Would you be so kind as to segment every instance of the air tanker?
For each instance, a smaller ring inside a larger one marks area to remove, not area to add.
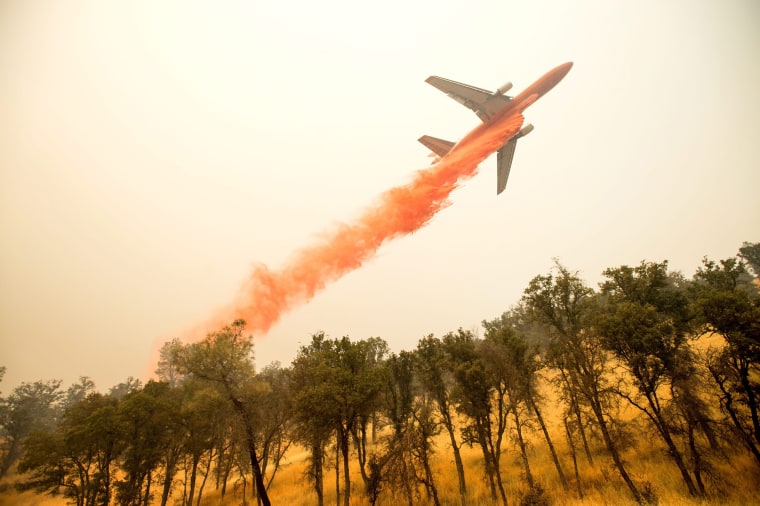
[[[572,67],[573,63],[568,62],[549,71],[517,96],[511,97],[506,94],[512,87],[512,83],[508,82],[498,88],[493,92],[433,75],[425,81],[473,111],[484,123],[457,143],[452,142],[426,135],[417,140],[431,150],[438,159],[445,157],[467,142],[476,132],[480,132],[501,121],[508,116],[521,113],[526,108],[561,81]],[[505,189],[515,151],[517,140],[533,131],[533,125],[527,124],[515,135],[497,150],[497,196]]]

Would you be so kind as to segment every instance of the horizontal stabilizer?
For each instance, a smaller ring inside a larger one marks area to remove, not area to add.
[[[444,156],[454,147],[455,143],[441,139],[430,136],[424,135],[417,140],[441,158]]]

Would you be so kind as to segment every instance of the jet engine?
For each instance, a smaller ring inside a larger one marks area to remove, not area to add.
[[[513,86],[511,82],[507,82],[496,90],[496,92],[494,92],[494,95],[503,95],[510,90]]]
[[[534,130],[534,126],[533,125],[529,123],[529,124],[525,125],[519,132],[516,137],[518,138],[523,137],[528,134]]]

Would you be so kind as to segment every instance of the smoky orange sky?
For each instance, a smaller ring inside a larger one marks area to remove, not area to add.
[[[383,208],[383,191],[413,183],[419,169],[429,168],[428,151],[415,140],[424,134],[456,141],[480,122],[475,115],[423,81],[432,74],[491,90],[510,80],[517,93],[559,62],[576,62],[566,80],[524,112],[536,130],[519,141],[506,192],[495,196],[495,156],[481,161],[478,172],[439,202],[448,205],[412,235],[370,245],[371,256],[354,255],[343,266],[363,265],[338,276],[337,263],[283,300],[291,309],[265,333],[254,331],[257,368],[276,360],[287,365],[315,331],[354,338],[383,337],[394,351],[412,348],[423,335],[474,328],[514,305],[531,278],[550,270],[554,256],[595,286],[606,267],[667,259],[689,278],[705,255],[718,260],[735,254],[743,241],[759,241],[760,115],[760,4],[754,0],[609,2],[598,0],[521,2],[422,0],[283,2],[136,0],[131,2],[6,0],[0,4],[0,366],[8,368],[0,388],[3,396],[21,382],[58,378],[68,385],[84,374],[102,390],[143,372],[155,345],[208,318],[248,314],[227,310],[255,305],[255,300],[235,297],[254,271],[282,280],[309,254],[319,255]]]

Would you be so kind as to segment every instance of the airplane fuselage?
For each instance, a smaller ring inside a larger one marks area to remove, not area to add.
[[[567,74],[573,66],[572,61],[558,66],[546,73],[522,92],[504,105],[504,107],[488,120],[480,124],[458,142],[455,144],[450,153],[452,153],[462,146],[467,144],[470,140],[479,136],[485,131],[500,123],[506,118],[513,116],[515,114],[520,114],[535,101],[556,86]],[[504,139],[505,142],[510,139]]]

